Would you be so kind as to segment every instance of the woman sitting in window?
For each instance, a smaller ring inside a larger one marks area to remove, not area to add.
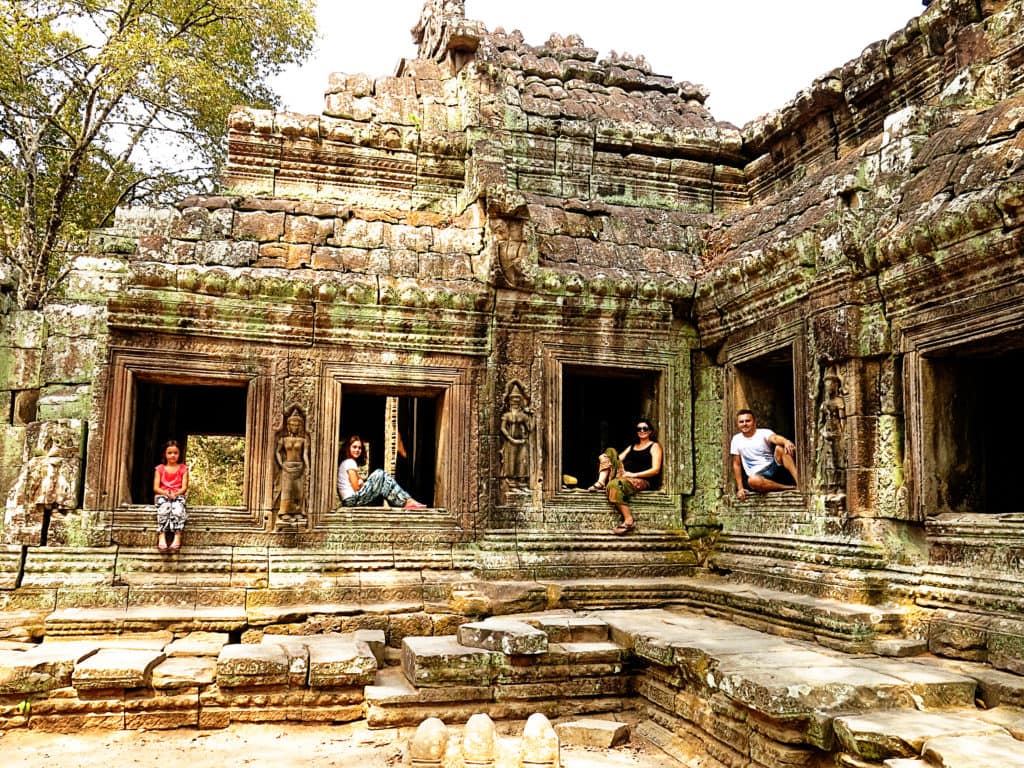
[[[599,479],[587,490],[607,490],[607,498],[623,516],[623,522],[612,531],[616,535],[624,535],[636,530],[636,525],[628,502],[637,492],[659,488],[662,462],[662,450],[652,425],[646,418],[637,422],[637,442],[618,453],[611,447],[599,456]]]
[[[352,435],[345,442],[342,452],[342,460],[339,467],[337,481],[337,491],[343,506],[378,506],[382,498],[392,507],[401,507],[405,509],[425,509],[426,505],[415,500],[397,483],[393,477],[382,469],[376,469],[363,481],[359,474],[358,467],[365,462],[362,439],[357,435]]]

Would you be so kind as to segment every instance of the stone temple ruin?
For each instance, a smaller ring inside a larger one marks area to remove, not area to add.
[[[414,30],[419,52],[388,77],[333,74],[320,116],[237,108],[229,119],[222,193],[185,199],[173,210],[125,209],[76,261],[62,296],[38,312],[14,311],[7,282],[0,325],[0,489],[6,498],[0,568],[0,728],[223,726],[236,720],[367,721],[372,727],[467,720],[636,712],[638,731],[690,766],[1024,766],[1024,509],[1013,447],[1017,383],[1024,378],[1024,10],[1022,0],[936,0],[895,34],[818,79],[782,109],[738,129],[711,116],[703,87],[652,73],[641,57],[601,57],[573,35],[535,46],[466,18],[460,0],[431,0]],[[156,552],[151,484],[162,442],[178,438],[190,463],[203,437],[236,441],[236,489],[217,504],[191,501],[184,549],[174,556]],[[601,494],[584,492],[603,447],[627,445],[638,417],[653,419],[666,455],[662,488],[636,497],[637,533],[610,536],[618,516]],[[727,449],[740,407],[796,443],[800,490],[737,499]],[[428,509],[341,508],[334,490],[341,440],[355,431]]]

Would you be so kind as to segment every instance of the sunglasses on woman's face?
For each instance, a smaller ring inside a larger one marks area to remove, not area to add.
[[[636,429],[637,432],[650,432],[651,428],[647,426],[638,426]]]

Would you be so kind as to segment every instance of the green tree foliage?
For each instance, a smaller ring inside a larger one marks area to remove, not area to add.
[[[241,506],[243,502],[243,486],[245,451],[245,439],[241,437],[230,437],[206,435],[190,435],[188,441],[188,454],[187,463],[190,471],[188,503],[194,506]]]
[[[0,0],[0,276],[18,283],[17,305],[32,310],[44,302],[62,278],[68,252],[82,242],[86,231],[107,221],[118,205],[134,201],[165,201],[210,185],[218,172],[226,117],[233,105],[273,106],[276,100],[265,81],[284,66],[305,59],[316,29],[309,2],[289,0]]]

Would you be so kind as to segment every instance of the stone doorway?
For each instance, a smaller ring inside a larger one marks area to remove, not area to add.
[[[658,373],[651,371],[620,371],[615,369],[566,366],[563,372],[562,413],[562,432],[561,437],[563,473],[576,476],[584,487],[595,479],[597,455],[608,446],[620,451],[636,440],[635,423],[638,418],[648,418],[660,429],[656,411],[658,384]]]
[[[953,348],[925,358],[923,369],[924,396],[921,400],[923,423],[923,465],[929,469],[922,478],[927,515],[947,513],[1007,513],[1024,511],[1017,476],[1017,453],[1008,444],[1008,436],[1015,431],[1017,403],[1011,392],[1024,377],[1024,337],[1019,335],[996,344]]]
[[[736,366],[735,389],[735,399],[732,418],[740,408],[754,410],[759,427],[765,427],[792,439],[800,445],[800,436],[796,428],[793,350],[791,346],[784,346],[764,355],[756,357]]]
[[[400,485],[416,498],[430,505],[434,500],[438,433],[437,428],[441,396],[384,394],[346,386],[344,390],[338,441],[340,447],[349,435],[359,434],[368,447],[367,456],[369,470],[383,468],[394,476]]]
[[[190,437],[211,436],[245,438],[248,386],[243,382],[235,382],[225,385],[182,385],[138,380],[136,387],[135,423],[133,432],[130,492],[130,504],[146,504],[152,500],[153,467],[162,461],[163,446],[170,439],[176,440],[182,448],[184,460],[189,461]],[[242,506],[242,499],[238,498],[236,506]]]

